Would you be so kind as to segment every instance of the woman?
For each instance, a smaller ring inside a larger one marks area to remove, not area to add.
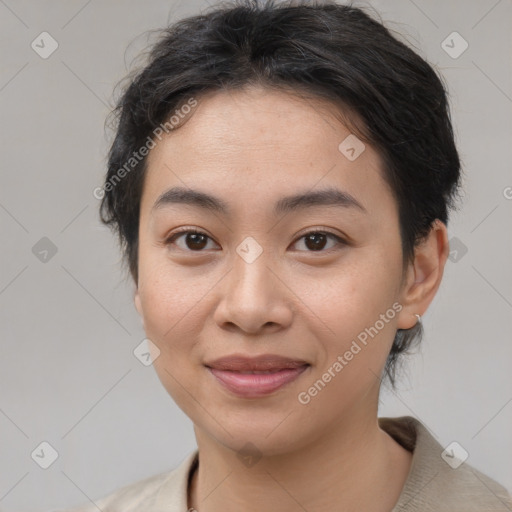
[[[459,186],[460,164],[453,136],[445,89],[433,68],[359,8],[306,2],[282,3],[237,2],[179,22],[164,32],[145,69],[132,79],[118,105],[119,120],[104,187],[96,192],[102,199],[102,220],[117,231],[136,290],[134,299],[148,338],[154,366],[164,387],[193,422],[198,448],[176,469],[124,487],[80,511],[294,511],[510,511],[511,503],[505,489],[464,462],[456,448],[444,449],[415,417],[377,418],[379,391],[383,377],[394,383],[396,361],[421,336],[421,319],[439,288],[449,250],[446,224]]]

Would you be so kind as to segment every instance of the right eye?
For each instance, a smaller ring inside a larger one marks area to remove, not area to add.
[[[193,229],[185,228],[171,234],[165,241],[165,245],[169,246],[173,245],[177,245],[180,250],[191,252],[203,252],[203,250],[208,244],[208,240],[213,241],[206,233]],[[182,244],[177,244],[176,241],[182,239]]]

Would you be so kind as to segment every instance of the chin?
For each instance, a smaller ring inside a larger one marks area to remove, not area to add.
[[[307,445],[311,440],[312,435],[301,426],[301,422],[293,421],[283,420],[287,414],[282,414],[278,417],[255,411],[256,412],[243,420],[239,418],[236,422],[224,421],[220,425],[210,418],[202,418],[199,423],[194,422],[194,426],[199,443],[204,434],[208,437],[213,438],[216,442],[237,453],[254,450],[262,456],[279,456],[297,450]]]

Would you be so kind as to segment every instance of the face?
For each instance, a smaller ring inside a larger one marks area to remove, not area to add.
[[[139,281],[135,299],[147,336],[161,352],[153,364],[164,387],[197,428],[223,445],[238,449],[249,440],[265,453],[275,454],[298,448],[337,429],[340,424],[350,425],[375,416],[381,373],[400,322],[402,255],[397,205],[383,177],[379,156],[368,144],[358,157],[358,146],[351,152],[350,138],[339,150],[339,145],[352,133],[330,114],[334,108],[319,101],[307,101],[282,92],[250,89],[215,93],[202,97],[189,120],[155,145],[149,156],[141,203],[139,241]],[[257,375],[240,379],[254,378],[253,387],[238,383],[237,390],[227,387],[207,366],[217,359],[232,355],[251,357],[271,354],[308,364],[297,370],[283,370],[287,376],[274,391]],[[194,201],[190,194],[165,193],[176,187],[212,196],[215,201]],[[317,194],[330,189],[331,195]]]

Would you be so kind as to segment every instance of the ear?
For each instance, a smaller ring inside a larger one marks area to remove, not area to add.
[[[422,316],[428,308],[434,297],[441,283],[445,265],[449,254],[449,245],[446,225],[437,218],[433,223],[428,236],[415,249],[414,261],[410,262],[400,296],[400,302],[403,308],[399,314],[397,327],[401,329],[410,329],[418,322],[416,314]]]
[[[142,320],[142,323],[144,327],[144,319],[141,301],[138,287],[135,288],[134,296],[134,300],[135,306]]]

